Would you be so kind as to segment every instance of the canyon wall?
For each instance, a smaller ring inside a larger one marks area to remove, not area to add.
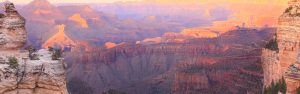
[[[263,69],[264,73],[264,84],[266,85],[270,85],[272,81],[279,81],[279,79],[281,79],[283,75],[282,74],[281,70],[280,69],[281,67],[279,63],[279,57],[276,51],[274,51],[267,49],[263,49],[262,52]]]
[[[275,43],[269,43],[270,45],[264,51],[263,49],[262,59],[264,71],[264,86],[267,87],[271,85],[271,81],[278,82],[280,78],[284,78],[286,82],[287,86],[287,93],[290,94],[294,94],[296,93],[296,89],[299,88],[300,84],[300,73],[298,72],[300,69],[299,63],[300,60],[299,55],[300,57],[299,51],[300,47],[300,13],[296,10],[299,10],[300,1],[298,0],[292,0],[289,2],[289,6],[283,14],[279,19],[278,28],[275,36],[273,40],[275,40]]]
[[[71,52],[66,54],[66,60],[68,63],[67,77],[69,82],[68,89],[72,93],[84,92],[88,90],[93,91],[88,94],[98,94],[113,89],[125,92],[128,94],[209,94],[244,94],[248,93],[253,94],[259,94],[262,89],[262,67],[260,61],[261,48],[270,37],[270,36],[274,34],[275,29],[271,28],[265,28],[261,29],[240,29],[231,31],[224,34],[217,38],[210,38],[206,39],[202,38],[198,39],[191,39],[184,43],[169,43],[147,44],[136,44],[124,43],[121,45],[117,45],[111,48],[95,46],[97,47],[90,46],[82,51],[83,47],[73,48]],[[71,83],[77,83],[82,84],[80,87]]]

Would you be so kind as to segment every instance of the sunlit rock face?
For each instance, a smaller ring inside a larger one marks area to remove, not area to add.
[[[5,6],[5,14],[1,15],[0,20],[0,49],[16,49],[20,48],[26,43],[27,39],[27,34],[25,28],[25,19],[20,15],[19,14],[15,9],[14,5],[11,3],[6,3]]]
[[[185,36],[188,36],[196,38],[213,38],[217,37],[218,34],[217,33],[212,31],[213,30],[199,29],[186,29],[181,32],[179,33]]]
[[[61,47],[64,48],[66,46],[74,46],[77,44],[65,34],[65,26],[63,23],[62,25],[58,25],[57,28],[58,28],[58,32],[53,36],[46,41],[43,45],[43,48],[53,47],[53,46],[57,47]]]
[[[81,17],[81,15],[77,13],[78,14],[75,14],[72,16],[68,18],[70,20],[75,22],[83,28],[88,28],[89,27],[86,20],[85,19]]]
[[[270,50],[266,49],[263,49],[262,54],[263,69],[264,73],[264,84],[266,85],[270,85],[272,81],[276,81],[282,78],[281,66],[280,66],[278,53],[275,51]]]
[[[279,19],[278,27],[275,37],[276,35],[276,40],[278,44],[278,51],[272,51],[267,49],[263,50],[262,62],[264,63],[264,86],[267,86],[266,87],[270,85],[272,80],[275,82],[280,81],[278,80],[284,77],[284,78],[287,84],[287,93],[295,94],[298,87],[300,87],[300,73],[298,72],[300,69],[299,63],[300,59],[299,57],[300,41],[300,12],[296,11],[299,10],[298,6],[300,5],[300,1],[298,0],[291,0],[289,3],[289,7],[287,8],[283,14]]]

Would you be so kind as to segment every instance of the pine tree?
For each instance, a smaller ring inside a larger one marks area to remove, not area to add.
[[[271,82],[270,90],[270,94],[276,94],[274,81]]]
[[[282,79],[282,83],[281,92],[284,94],[286,94],[287,88],[286,83],[284,78],[282,77],[281,81]]]
[[[295,94],[300,94],[300,88],[299,86],[296,90],[297,93]]]

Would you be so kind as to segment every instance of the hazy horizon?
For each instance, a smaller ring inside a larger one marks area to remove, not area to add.
[[[79,0],[47,0],[51,3],[57,3],[55,4],[64,3],[109,3],[120,2],[137,1],[149,2],[162,3],[168,3],[185,4],[196,4],[194,3],[203,4],[212,4],[217,5],[221,3],[224,4],[228,3],[228,4],[232,3],[237,4],[248,4],[267,5],[269,4],[274,5],[286,5],[287,0],[183,0],[185,1],[181,0],[83,0],[85,1]],[[1,2],[8,1],[18,4],[27,4],[34,0],[0,0]]]
[[[120,2],[135,1],[140,1],[138,0],[83,0],[85,1],[81,0],[47,0],[51,3],[57,3],[55,4],[64,3],[107,3]],[[34,0],[1,0],[1,2],[8,1],[18,4],[27,4],[31,2],[32,1]]]

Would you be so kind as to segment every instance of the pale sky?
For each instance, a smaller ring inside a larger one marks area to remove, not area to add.
[[[49,2],[54,3],[109,3],[121,1],[148,1],[152,2],[154,1],[160,3],[192,3],[253,3],[258,4],[273,3],[282,4],[286,5],[285,1],[286,2],[290,0],[48,0]],[[25,4],[30,2],[33,0],[9,0],[9,1],[20,4]],[[2,2],[7,0],[0,0]]]
[[[54,3],[108,3],[120,1],[139,1],[137,0],[48,0],[49,2]],[[25,4],[30,2],[33,0],[8,0],[9,1],[20,4]],[[7,0],[1,0],[0,0],[2,2]]]

